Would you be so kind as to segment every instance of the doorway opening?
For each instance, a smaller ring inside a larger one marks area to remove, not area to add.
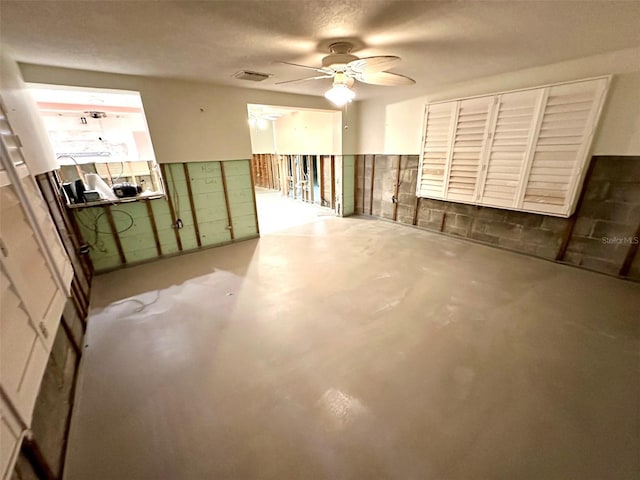
[[[256,189],[256,200],[261,234],[271,233],[340,213],[336,195],[336,184],[340,181],[336,176],[336,157],[340,155],[342,147],[341,126],[341,111],[308,109],[250,104],[248,110],[252,149],[252,173]]]

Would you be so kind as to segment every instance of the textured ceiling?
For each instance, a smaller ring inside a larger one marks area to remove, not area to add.
[[[0,1],[0,39],[11,47],[20,62],[111,72],[197,80],[253,88],[320,95],[330,86],[330,79],[278,86],[274,82],[309,76],[314,72],[275,63],[279,60],[318,66],[332,40],[351,39],[358,46],[356,55],[399,55],[404,60],[393,71],[415,78],[418,85],[406,87],[380,87],[357,85],[359,99],[383,94],[392,89],[417,89],[536,66],[640,45],[640,1],[512,1],[508,2],[352,1],[187,1]],[[269,73],[272,77],[260,84],[234,79],[233,74],[243,69]]]

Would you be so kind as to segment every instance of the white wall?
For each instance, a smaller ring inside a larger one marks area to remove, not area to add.
[[[275,128],[275,138],[277,153],[284,154],[331,154],[338,155],[342,154],[342,138],[341,133],[342,117],[341,112],[335,112],[304,110],[297,110],[281,117],[274,122]]]
[[[247,103],[321,109],[332,109],[329,103],[325,98],[214,85],[205,83],[114,74],[31,65],[20,65],[26,82],[129,90],[140,91],[157,161],[162,163],[173,162],[222,160],[251,158],[252,150],[247,114]]]
[[[57,168],[56,159],[43,123],[39,116],[36,104],[25,85],[19,67],[7,51],[4,45],[0,49],[0,94],[7,111],[8,119],[14,130],[21,139],[26,160],[32,174],[36,175]]]
[[[375,99],[359,102],[359,112],[358,153],[419,154],[423,116],[425,104],[430,102],[491,93],[610,74],[615,74],[595,138],[592,153],[599,155],[640,155],[640,47],[600,55],[493,76],[416,92],[409,98],[393,98]]]
[[[269,120],[264,120],[264,124],[260,125],[257,123],[250,125],[250,132],[252,149],[252,153],[257,154],[276,153],[276,146],[274,140],[274,122]]]
[[[155,159],[143,113],[130,113],[119,115],[110,114],[105,118],[96,119],[86,116],[87,124],[80,123],[80,113],[60,110],[45,112],[41,117],[52,142],[54,150],[57,154],[84,151],[111,151],[111,158],[91,157],[91,161],[149,161]]]

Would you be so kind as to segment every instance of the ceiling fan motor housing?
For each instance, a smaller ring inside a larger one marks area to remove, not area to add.
[[[349,42],[337,42],[330,45],[329,48],[331,54],[322,58],[322,66],[326,68],[331,68],[337,71],[344,71],[348,63],[354,60],[359,60],[357,56],[350,54],[353,47]]]
[[[326,68],[330,68],[335,70],[346,69],[346,65],[350,62],[354,60],[358,60],[359,57],[349,54],[330,54],[322,59],[322,66]]]

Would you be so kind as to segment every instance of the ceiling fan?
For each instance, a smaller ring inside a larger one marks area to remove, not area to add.
[[[353,45],[348,42],[336,42],[329,46],[330,54],[324,57],[320,68],[287,62],[280,63],[313,70],[322,74],[317,76],[279,82],[275,84],[284,84],[312,80],[333,78],[333,87],[325,93],[325,97],[337,105],[341,107],[355,98],[355,93],[351,88],[356,80],[367,84],[387,86],[400,86],[416,84],[414,80],[406,76],[385,71],[397,64],[401,59],[396,56],[375,56],[360,58],[352,54]]]

